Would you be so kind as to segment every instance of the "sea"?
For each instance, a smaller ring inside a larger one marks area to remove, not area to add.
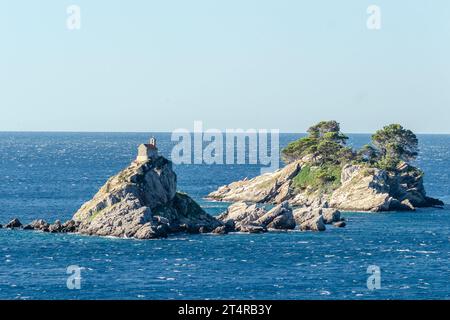
[[[442,199],[447,204],[443,209],[431,208],[408,212],[370,213],[342,212],[348,224],[345,228],[328,227],[325,232],[272,232],[263,234],[195,235],[180,234],[157,240],[138,240],[0,229],[0,299],[308,299],[450,299],[450,176],[450,135],[419,135],[421,153],[415,164],[425,172],[425,185],[428,195]],[[174,144],[169,133],[65,133],[1,132],[0,137],[0,223],[4,224],[17,216],[24,224],[40,217],[50,222],[69,219],[81,205],[92,197],[108,178],[127,166],[136,156],[138,145],[155,135],[161,155],[169,157]],[[224,184],[260,174],[261,164],[181,164],[173,165],[178,177],[178,190],[189,193],[209,214],[216,215],[224,211],[229,204],[204,200],[206,195]],[[357,147],[371,141],[368,134],[350,135],[350,144]],[[299,137],[303,134],[280,134],[280,149]]]

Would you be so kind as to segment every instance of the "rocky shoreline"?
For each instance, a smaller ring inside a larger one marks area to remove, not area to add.
[[[142,239],[164,238],[172,234],[182,233],[195,234],[205,233],[218,234],[227,234],[231,232],[256,233],[275,231],[297,230],[302,231],[326,231],[326,225],[332,225],[336,227],[346,227],[345,219],[341,217],[340,211],[329,208],[301,208],[293,210],[287,201],[270,209],[254,204],[243,202],[238,202],[233,204],[223,213],[216,217],[209,216],[210,224],[171,223],[169,219],[159,216],[153,216],[152,220],[134,228],[139,231],[131,233],[114,232],[110,233],[86,227],[86,222],[71,219],[63,223],[59,219],[51,224],[41,219],[34,220],[28,224],[22,224],[19,219],[15,218],[5,225],[0,227],[5,229],[37,231],[51,233],[75,233],[89,235]],[[125,227],[133,229],[133,225]]]

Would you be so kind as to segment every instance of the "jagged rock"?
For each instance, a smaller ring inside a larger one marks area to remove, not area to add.
[[[430,200],[426,195],[423,183],[423,173],[418,169],[404,163],[401,163],[397,168],[395,173],[373,168],[368,168],[358,165],[348,165],[343,168],[341,177],[342,183],[341,187],[331,195],[330,206],[338,208],[342,210],[361,211],[378,211],[403,210],[414,211],[416,207],[425,207],[438,205],[443,203],[438,200],[434,201]]]
[[[295,229],[295,221],[290,207],[288,202],[284,202],[268,211],[264,207],[259,207],[255,204],[248,204],[244,202],[239,202],[230,206],[227,211],[218,217],[218,219],[225,223],[226,227],[228,225],[234,224],[234,227],[237,231],[254,233],[259,232],[264,232],[268,229]]]
[[[299,226],[301,230],[308,230],[321,231],[325,230],[325,224],[331,224],[335,222],[341,221],[341,216],[340,211],[332,208],[322,208],[305,207],[301,208],[297,208],[293,214],[297,225]]]
[[[298,161],[292,163],[281,169],[280,169],[273,173],[267,173],[249,180],[245,179],[241,181],[234,182],[226,186],[223,186],[216,191],[209,194],[208,198],[217,200],[230,202],[245,201],[256,203],[264,202],[271,203],[280,203],[291,197],[289,195],[290,190],[289,186],[290,182],[298,173],[300,169],[300,162]]]
[[[52,223],[48,228],[48,231],[51,233],[57,233],[61,232],[62,228],[63,228],[61,223],[60,220],[56,220],[53,225]]]
[[[22,223],[16,218],[12,220],[7,224],[6,223],[5,228],[11,229],[20,228],[22,227]]]
[[[397,166],[395,174],[391,173],[388,175],[391,188],[391,196],[399,200],[407,209],[414,210],[419,207],[443,206],[443,202],[437,199],[434,199],[427,196],[425,190],[423,183],[423,179],[424,173],[420,170],[403,162]]]
[[[229,219],[231,220],[226,221],[224,225],[225,227],[226,232],[232,232],[236,230],[235,228],[235,224],[234,220]]]
[[[400,204],[406,208],[408,208],[408,210],[415,211],[416,209],[413,205],[409,199],[402,200]]]
[[[307,187],[307,189],[297,194],[288,200],[291,205],[295,207],[308,207],[315,208],[324,207],[328,207],[328,195],[319,193],[312,191],[310,187]]]
[[[164,238],[168,236],[168,232],[169,230],[167,226],[154,224],[155,223],[148,222],[143,225],[138,229],[134,235],[134,238],[141,239],[143,239]]]
[[[251,224],[266,213],[265,209],[259,207],[255,204],[250,205],[244,202],[238,202],[229,206],[226,212],[222,214],[217,217],[218,219],[226,224],[234,224],[236,230],[241,231],[242,226]]]
[[[252,225],[245,225],[240,228],[241,233],[242,232],[251,233],[262,233],[267,232],[267,230],[266,228],[262,226]]]
[[[225,226],[220,226],[216,228],[211,232],[214,234],[227,234],[228,232],[226,226],[224,225]]]
[[[313,208],[308,207],[304,208],[299,208],[294,211],[293,215],[297,225],[300,230],[305,231],[309,230],[312,231],[325,231],[326,229],[322,214],[321,208]]]
[[[388,177],[385,171],[371,168],[366,168],[356,165],[348,165],[343,168],[341,176],[341,186],[332,193],[330,200],[330,206],[341,210],[354,211],[389,211],[392,198],[389,194],[390,188],[388,181]]]
[[[77,232],[79,223],[73,220],[68,220],[62,225],[61,232],[68,233]]]
[[[325,231],[326,229],[323,219],[323,215],[315,215],[317,216],[313,216],[309,219],[300,224],[299,229],[303,231]]]
[[[325,224],[332,224],[332,223],[340,221],[341,217],[341,212],[333,208],[321,208],[321,212]]]
[[[297,226],[301,224],[305,221],[309,219],[314,216],[318,216],[321,214],[319,210],[309,207],[302,207],[294,210],[293,213]]]
[[[161,156],[157,156],[145,161],[135,162],[115,176],[111,177],[92,199],[83,205],[72,218],[78,224],[76,228],[79,233],[91,235],[124,237],[129,238],[146,239],[166,237],[170,233],[183,231],[191,233],[209,232],[224,224],[208,214],[193,200],[187,195],[176,191],[177,178],[170,161]]]
[[[344,221],[337,221],[339,222],[335,222],[332,224],[336,227],[337,227],[341,228],[346,226],[346,222]]]
[[[31,223],[24,227],[24,229],[29,230],[33,230],[48,231],[49,226],[51,226],[48,223],[41,219],[39,219],[31,222]]]
[[[271,229],[295,229],[295,222],[292,211],[287,200],[281,204],[275,207],[265,214],[258,219],[255,223],[264,227]]]

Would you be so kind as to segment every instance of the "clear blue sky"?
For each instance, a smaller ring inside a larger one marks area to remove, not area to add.
[[[194,120],[203,120],[206,128],[278,128],[283,132],[304,132],[311,123],[324,119],[337,119],[345,132],[371,132],[387,123],[398,122],[417,132],[428,133],[450,133],[450,0],[347,0],[343,1],[327,0],[163,0],[74,0],[70,1],[54,0],[0,0],[0,131],[170,131],[177,128],[192,128]],[[367,8],[370,4],[380,5],[382,12],[382,30],[372,32],[366,28]],[[70,32],[66,27],[66,6],[73,4],[81,6],[82,29]]]

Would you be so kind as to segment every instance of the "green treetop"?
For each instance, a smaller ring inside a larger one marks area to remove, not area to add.
[[[341,132],[339,123],[335,121],[323,121],[307,129],[309,134],[305,137],[291,143],[284,149],[282,151],[283,160],[288,163],[296,160],[308,155],[323,163],[340,163],[343,158],[347,158],[352,156],[352,152],[350,148],[345,147],[346,141],[349,138]]]
[[[401,162],[410,162],[416,158],[419,150],[417,137],[413,132],[404,128],[398,124],[387,125],[383,129],[379,130],[373,135],[371,144],[365,145],[355,153],[352,149],[346,146],[346,142],[348,137],[341,132],[339,123],[335,121],[322,121],[317,124],[309,128],[307,136],[290,143],[287,147],[282,150],[282,156],[284,161],[288,163],[302,158],[308,156],[319,165],[327,164],[330,165],[340,165],[354,161],[361,163],[366,163],[375,167],[388,170],[395,170],[396,166]]]
[[[410,130],[404,129],[401,125],[397,124],[386,125],[383,129],[377,131],[372,137],[372,143],[379,154],[379,159],[378,164],[381,168],[390,170],[395,168],[395,167],[401,160],[407,163],[415,159],[418,155],[419,149],[417,136]]]

